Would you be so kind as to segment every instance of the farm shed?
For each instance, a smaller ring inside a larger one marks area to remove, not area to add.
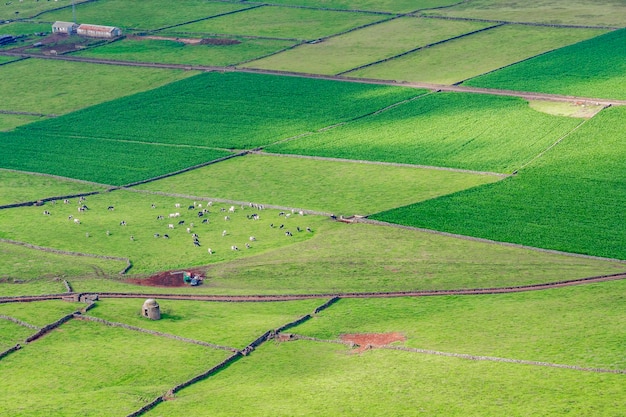
[[[105,38],[113,38],[121,35],[122,33],[121,29],[116,27],[108,26],[97,25],[87,24],[81,24],[77,29],[78,35],[90,37]]]
[[[161,316],[159,304],[153,299],[147,299],[144,303],[142,309],[142,314],[143,316],[152,320],[159,320]]]
[[[57,21],[53,23],[52,28],[52,33],[63,34],[73,34],[77,32],[78,24],[71,22]]]

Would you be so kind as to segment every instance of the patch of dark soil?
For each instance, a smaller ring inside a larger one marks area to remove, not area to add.
[[[164,271],[153,275],[147,278],[127,278],[124,282],[137,285],[159,287],[182,287],[190,285],[183,281],[183,271],[189,272],[192,275],[198,276],[202,280],[206,279],[204,270],[196,269],[180,269],[182,270],[168,271]]]

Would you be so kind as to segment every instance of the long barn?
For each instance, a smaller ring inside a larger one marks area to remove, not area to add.
[[[91,37],[106,38],[113,38],[121,35],[122,33],[121,29],[116,27],[99,25],[87,24],[81,24],[77,30],[78,35]]]

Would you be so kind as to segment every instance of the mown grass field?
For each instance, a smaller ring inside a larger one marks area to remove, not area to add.
[[[12,378],[2,378],[0,386],[4,394],[0,407],[0,412],[6,415],[40,415],[48,413],[52,408],[57,415],[112,416],[125,415],[134,411],[175,385],[189,379],[225,359],[229,352],[118,328],[112,328],[102,324],[72,320],[40,340],[3,359],[0,363],[0,369],[4,375],[10,374]]]
[[[33,303],[8,303],[0,304],[0,314],[12,317],[38,327],[42,327],[58,320],[67,315],[83,308],[85,305],[81,303],[74,303],[57,300],[50,300]],[[31,328],[31,334],[36,333]]]
[[[345,74],[353,77],[448,84],[457,83],[479,75],[520,61],[542,53],[587,39],[605,32],[597,29],[571,29],[514,25],[506,25],[426,49],[386,62]]]
[[[623,244],[626,234],[623,206],[626,201],[626,194],[623,161],[624,148],[620,142],[624,134],[625,108],[615,107],[603,111],[523,170],[517,176],[498,183],[375,215],[376,219],[464,234],[571,252],[626,259],[626,248]]]
[[[173,40],[154,40],[138,38],[128,38],[123,40],[100,47],[74,53],[75,56],[123,61],[168,63],[175,64],[229,66],[271,54],[293,45],[294,41],[288,41],[268,39],[241,39],[238,44],[216,45],[207,44],[191,45]]]
[[[447,6],[455,3],[455,0],[358,0],[312,0],[307,2],[307,6],[323,8],[350,10],[359,10],[385,12],[392,13],[405,13],[422,9],[430,8],[434,7]],[[295,5],[301,5],[303,2],[296,0],[275,0],[272,4]]]
[[[464,85],[492,88],[500,88],[527,91],[536,91],[557,94],[574,95],[588,97],[598,97],[620,99],[626,99],[626,50],[623,46],[626,41],[626,29],[622,29],[566,47],[495,72],[466,81]]]
[[[568,370],[490,362],[483,362],[397,351],[374,350],[360,354],[350,354],[346,346],[303,341],[264,345],[248,360],[235,362],[228,371],[176,393],[176,400],[161,403],[146,416],[174,416],[207,413],[217,416],[299,415],[316,416],[329,411],[344,416],[383,415],[411,415],[415,414],[457,416],[499,416],[504,410],[511,415],[525,415],[543,413],[547,415],[588,414],[609,416],[623,406],[623,375],[600,374]]]
[[[47,23],[42,23],[30,22],[26,21],[24,22],[14,22],[7,24],[0,25],[0,34],[4,35],[6,34],[15,36],[20,35],[32,35],[35,33],[44,32],[49,33],[51,30],[51,25]],[[17,44],[9,44],[14,47]],[[1,60],[7,57],[0,57]]]
[[[290,153],[361,160],[393,162],[506,173],[512,172],[544,150],[581,123],[582,119],[555,116],[534,110],[522,99],[487,95],[456,93],[436,93],[419,98],[374,116],[364,118],[330,130],[267,147],[267,152]]]
[[[422,19],[411,17],[401,17],[355,31],[326,39],[322,42],[313,44],[303,44],[293,49],[262,59],[247,63],[244,67],[260,68],[287,71],[322,74],[337,74],[373,62],[400,54],[415,48],[443,40],[486,27],[488,23],[446,21],[431,19]]]
[[[364,215],[480,185],[501,180],[498,176],[449,171],[335,161],[248,154],[242,157],[233,158],[227,161],[136,187],[138,189],[229,199],[304,209],[347,216],[355,214]]]
[[[40,120],[41,116],[18,115],[12,114],[0,114],[0,132],[7,131],[11,130],[21,125],[28,124]]]
[[[0,88],[3,94],[0,110],[4,110],[50,114],[64,114],[78,109],[157,87],[195,74],[186,71],[140,68],[120,68],[111,66],[42,59],[28,59],[6,65],[0,66]]]
[[[76,6],[76,18],[81,23],[86,23],[116,26],[124,29],[139,30],[152,30],[181,24],[193,20],[211,17],[247,8],[248,6],[233,2],[190,0],[181,0],[176,3],[177,7],[172,7],[172,3],[166,0],[156,0],[148,2],[134,2],[130,3],[119,0],[106,0],[95,2],[87,2]],[[41,17],[53,22],[57,20],[66,21],[73,21],[72,8],[46,13]]]
[[[533,22],[549,24],[555,24],[593,26],[605,26],[622,27],[626,18],[626,9],[620,1],[597,1],[592,3],[581,0],[555,0],[548,2],[537,0],[533,0],[522,2],[513,2],[505,0],[478,0],[470,2],[461,2],[450,8],[426,11],[423,14],[434,16],[456,17],[501,20],[519,22]]]
[[[173,30],[179,31],[197,33],[262,37],[281,39],[313,40],[343,32],[364,25],[385,19],[385,16],[371,13],[355,13],[303,8],[295,8],[266,5],[238,13],[226,15],[200,21],[177,27]]]

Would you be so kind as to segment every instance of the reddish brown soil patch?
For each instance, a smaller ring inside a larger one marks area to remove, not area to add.
[[[406,337],[400,333],[396,332],[390,333],[372,333],[350,334],[345,334],[341,336],[341,341],[352,343],[359,347],[351,352],[355,353],[360,353],[367,349],[385,346],[398,341],[405,341]]]
[[[130,278],[125,280],[125,282],[137,285],[159,287],[180,287],[189,286],[183,280],[182,270],[178,270],[174,271],[164,271],[146,278]],[[185,269],[184,271],[190,272],[192,275],[196,275],[203,280],[205,277],[204,271],[196,269]]]

